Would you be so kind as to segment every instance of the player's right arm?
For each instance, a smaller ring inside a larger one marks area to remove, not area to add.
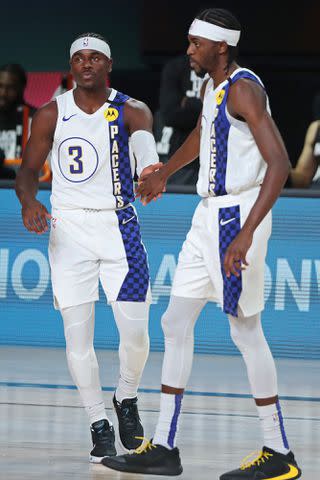
[[[30,231],[40,234],[48,230],[47,219],[51,217],[45,206],[36,199],[39,183],[39,174],[45,162],[52,147],[53,138],[56,125],[57,115],[57,106],[54,100],[38,110],[34,115],[31,126],[31,133],[24,152],[21,165],[17,174],[15,185],[15,190],[22,207],[22,217],[25,227]]]
[[[196,127],[191,132],[185,141],[171,157],[167,163],[160,169],[146,177],[140,177],[138,186],[136,190],[136,196],[141,198],[142,203],[145,205],[158,195],[165,190],[166,183],[169,177],[176,172],[193,161],[199,156],[200,150],[200,136],[202,112],[201,112],[198,119]],[[207,82],[207,81],[205,81],[202,86],[201,93],[202,100]]]
[[[320,121],[313,121],[310,125],[307,131],[303,148],[300,156],[294,169],[291,170],[290,175],[291,186],[295,188],[307,188],[309,187],[316,172],[318,165],[317,161],[314,155],[314,144],[318,129],[320,125]]]

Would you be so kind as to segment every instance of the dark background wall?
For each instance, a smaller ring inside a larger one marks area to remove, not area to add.
[[[225,0],[217,5],[212,2],[195,2],[190,4],[184,1],[119,0],[63,2],[59,0],[50,3],[37,1],[24,2],[20,1],[2,2],[0,14],[1,20],[0,63],[19,62],[29,71],[68,70],[68,53],[70,44],[76,35],[85,31],[95,31],[106,36],[110,43],[114,60],[114,69],[110,81],[116,88],[147,102],[153,111],[157,108],[160,75],[163,64],[169,58],[186,50],[188,28],[194,16],[204,8],[215,6],[227,8],[233,11],[243,26],[240,44],[240,64],[253,69],[262,77],[269,94],[273,115],[284,138],[293,164],[295,164],[303,143],[306,128],[312,119],[312,101],[316,92],[320,91],[320,1],[305,1],[298,6],[293,6],[291,1],[271,0],[267,2]]]
[[[76,36],[84,32],[92,31],[104,35],[110,43],[115,62],[115,69],[133,69],[141,67],[140,58],[140,39],[139,2],[126,0],[101,1],[79,0],[75,1],[47,0],[39,1],[8,0],[1,2],[0,10],[1,26],[0,59],[1,63],[14,61],[21,62],[28,71],[39,71],[64,70],[68,69],[69,51],[70,45]]]
[[[157,9],[152,1],[144,1],[141,30],[141,43],[145,61],[155,69],[169,56],[186,50],[188,28],[194,16],[203,9],[215,6],[230,9],[238,18],[242,26],[239,63],[253,69],[262,79],[266,86],[270,99],[273,116],[277,123],[286,143],[292,163],[295,164],[302,147],[307,126],[312,119],[312,102],[315,94],[320,91],[320,1],[304,1],[295,6],[292,1],[270,0],[266,2],[256,1],[223,0],[222,2],[189,2],[162,0]]]

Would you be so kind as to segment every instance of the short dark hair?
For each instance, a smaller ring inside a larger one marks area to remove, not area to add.
[[[97,33],[91,32],[86,32],[77,36],[74,40],[75,41],[81,38],[89,37],[94,38],[96,38],[103,41],[108,44],[108,42],[105,37]]]
[[[241,25],[237,18],[228,10],[220,8],[210,8],[202,11],[196,16],[197,19],[232,30],[241,30]],[[238,48],[236,45],[235,47],[228,45],[228,62],[229,66],[237,57],[238,53]]]
[[[24,68],[19,64],[5,64],[0,67],[0,72],[7,72],[17,77],[21,86],[24,89],[26,87],[27,81],[27,76]]]
[[[207,22],[233,30],[241,30],[241,26],[240,23],[234,15],[229,11],[225,9],[217,8],[209,8],[211,9],[206,9],[202,11],[198,14],[196,18]]]

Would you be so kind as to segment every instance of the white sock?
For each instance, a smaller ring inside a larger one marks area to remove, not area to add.
[[[120,377],[118,386],[116,390],[115,397],[116,395],[116,400],[121,403],[124,399],[131,398],[135,398],[137,395],[137,386],[136,382],[130,383],[129,382],[124,380]]]
[[[258,413],[260,418],[261,426],[263,431],[264,441],[265,446],[283,454],[287,454],[290,450],[288,442],[286,437],[281,409],[279,402],[270,405],[264,406],[257,406]]]
[[[161,393],[160,402],[160,413],[154,437],[153,438],[153,444],[158,444],[170,449],[173,449],[176,445],[176,435],[178,431],[178,421],[180,413],[183,394],[176,395],[172,394]]]
[[[112,423],[106,415],[104,402],[90,406],[85,407],[85,409],[89,417],[90,423],[91,424],[92,424],[103,419],[109,420],[108,421],[111,426],[113,424]]]

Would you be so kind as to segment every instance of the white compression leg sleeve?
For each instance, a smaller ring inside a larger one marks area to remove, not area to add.
[[[120,372],[119,383],[116,392],[116,398],[120,403],[125,398],[133,398],[136,396],[141,377],[149,352],[149,346],[148,323],[150,303],[146,302],[112,302],[112,307],[120,338],[119,352],[120,366]]]
[[[107,417],[103,400],[99,374],[99,369],[93,345],[94,329],[94,302],[61,309],[61,313],[63,318],[66,343],[66,354],[70,373],[79,391],[82,402],[92,423]]]
[[[270,399],[277,396],[277,377],[275,363],[263,332],[261,323],[260,314],[245,318],[241,315],[237,318],[229,316],[231,331],[231,335],[234,342],[238,347],[242,354],[247,367],[248,375],[252,393],[255,399]],[[274,403],[257,407],[264,438],[264,445],[286,455],[289,451],[289,446],[285,431],[283,419],[279,399]]]
[[[186,387],[190,374],[192,366],[194,345],[194,326],[199,315],[202,309],[206,303],[206,299],[196,299],[171,296],[168,307],[162,318],[162,326],[165,338],[165,351],[162,370],[162,384],[170,387],[183,389]],[[168,448],[174,448],[179,427],[179,419],[183,394],[169,394],[161,392],[160,412],[153,440],[154,443],[162,445]]]
[[[194,345],[194,326],[199,315],[206,303],[206,299],[185,298],[181,297],[171,296],[168,307],[162,318],[162,327],[165,338],[165,350],[163,362],[161,384],[176,388],[185,388],[189,378],[192,366]]]
[[[247,368],[247,371],[252,393],[254,397],[259,399],[270,398],[276,396],[278,391],[277,384],[277,377],[275,363],[268,344],[265,338],[262,327],[260,313],[249,317],[245,317],[239,314],[238,318],[228,315],[232,340],[241,352]]]

